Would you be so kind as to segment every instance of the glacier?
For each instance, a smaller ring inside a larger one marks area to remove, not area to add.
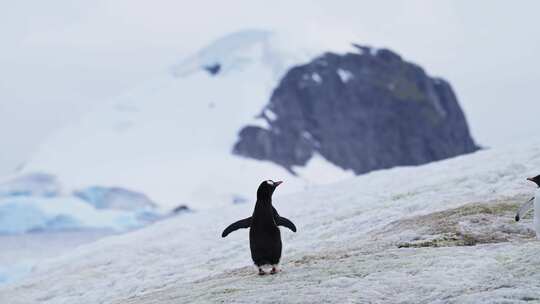
[[[32,172],[34,173],[24,174],[19,176],[8,178],[4,181],[0,181],[0,197],[13,196],[40,196],[49,197],[57,195],[61,192],[61,186],[56,176],[50,174],[37,172],[39,173]]]
[[[30,173],[13,177],[0,182],[0,234],[16,234],[36,232],[47,232],[92,229],[109,229],[115,232],[120,232],[141,227],[164,217],[166,213],[157,206],[152,200],[142,193],[118,187],[91,186],[86,188],[77,189],[72,192],[66,191],[57,176],[41,173]]]
[[[156,211],[141,209],[130,211],[125,211],[110,209],[98,209],[84,201],[74,197],[51,197],[47,198],[31,197],[18,197],[4,198],[0,199],[0,234],[14,234],[21,233],[87,229],[109,229],[120,232],[141,227],[159,218],[159,213]]]
[[[92,186],[81,190],[76,190],[73,195],[89,203],[97,209],[113,209],[130,211],[128,210],[151,210],[157,207],[155,203],[149,198],[145,194],[117,187]]]

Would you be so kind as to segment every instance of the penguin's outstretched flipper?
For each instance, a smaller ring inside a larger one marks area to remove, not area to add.
[[[222,236],[223,237],[225,237],[232,232],[236,231],[236,230],[244,228],[248,228],[251,226],[252,218],[253,217],[249,217],[238,221],[230,225],[223,231]]]
[[[279,226],[283,226],[288,228],[294,232],[296,232],[296,228],[294,224],[288,219],[284,217],[279,217],[279,218],[276,223]]]
[[[273,207],[274,216],[274,220],[275,220],[277,226],[283,226],[289,228],[291,231],[296,232],[296,226],[288,219],[284,217],[279,216],[279,215],[276,209]]]
[[[518,221],[533,207],[533,204],[535,197],[533,197],[530,199],[519,208],[515,217],[515,220]]]

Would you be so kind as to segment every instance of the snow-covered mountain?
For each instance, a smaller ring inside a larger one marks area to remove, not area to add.
[[[138,231],[110,237],[79,248],[75,251],[34,267],[31,276],[17,283],[0,287],[0,303],[43,303],[214,303],[219,302],[258,303],[516,303],[540,300],[540,243],[535,240],[530,216],[517,223],[513,218],[518,206],[535,192],[535,187],[524,179],[540,172],[540,142],[538,138],[526,143],[515,143],[509,147],[483,151],[418,167],[398,168],[373,172],[331,185],[317,187],[295,194],[275,197],[274,204],[281,214],[295,222],[299,232],[283,231],[284,245],[282,272],[274,276],[259,277],[251,263],[246,230],[237,231],[225,239],[220,238],[221,230],[234,220],[250,215],[253,203],[217,207],[166,220]]]
[[[338,180],[353,175],[316,156],[306,166],[299,169],[297,177],[273,163],[244,159],[231,153],[240,129],[248,123],[257,123],[256,116],[268,101],[272,91],[289,66],[309,60],[326,49],[340,51],[339,46],[331,48],[264,31],[251,30],[235,33],[218,40],[192,56],[174,65],[171,70],[150,80],[148,84],[111,100],[108,104],[83,117],[80,122],[66,127],[47,140],[24,168],[24,172],[47,172],[56,176],[68,187],[83,187],[93,185],[115,185],[138,190],[152,197],[161,205],[170,208],[184,203],[199,208],[230,203],[240,197],[247,198],[260,181],[269,178],[286,180],[290,191],[301,189],[306,186]]]
[[[266,31],[248,30],[227,35],[173,66],[168,73],[154,78],[145,85],[113,99],[105,106],[83,117],[81,121],[65,128],[47,140],[24,168],[24,172],[48,172],[70,188],[97,185],[119,186],[140,191],[152,197],[163,207],[172,208],[184,203],[198,209],[247,200],[260,181],[269,178],[286,181],[290,192],[335,181],[368,171],[402,165],[415,165],[475,151],[477,147],[470,136],[466,121],[452,90],[447,82],[429,77],[422,69],[388,50],[356,46],[347,41],[340,45],[327,46],[323,43]]]

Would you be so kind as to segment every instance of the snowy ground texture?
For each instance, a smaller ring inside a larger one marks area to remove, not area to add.
[[[251,213],[254,204],[240,204],[206,209],[169,219],[131,233],[105,238],[35,267],[32,276],[16,283],[0,287],[0,303],[254,303],[522,303],[540,302],[540,246],[531,229],[532,220],[529,216],[517,223],[512,219],[517,206],[534,193],[534,186],[526,181],[526,177],[540,173],[540,140],[505,148],[489,150],[415,168],[399,168],[375,172],[332,185],[317,187],[303,193],[275,197],[274,204],[280,213],[294,221],[299,231],[295,234],[283,228],[284,248],[281,273],[259,277],[250,261],[247,230],[238,231],[223,239],[219,235],[226,225]]]

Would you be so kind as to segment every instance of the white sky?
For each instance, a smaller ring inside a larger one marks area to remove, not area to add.
[[[493,146],[538,133],[537,118],[540,112],[540,103],[536,94],[540,73],[540,19],[536,17],[540,9],[540,1],[386,1],[319,1],[307,0],[285,1],[194,1],[160,0],[151,1],[117,0],[75,1],[66,0],[36,1],[0,1],[0,139],[2,143],[0,154],[0,176],[25,160],[35,147],[52,131],[100,102],[142,82],[153,74],[165,72],[169,65],[226,33],[246,28],[256,28],[319,35],[340,41],[346,38],[358,43],[391,48],[406,58],[423,66],[430,74],[444,77],[451,82],[467,115],[475,139],[482,145]]]

